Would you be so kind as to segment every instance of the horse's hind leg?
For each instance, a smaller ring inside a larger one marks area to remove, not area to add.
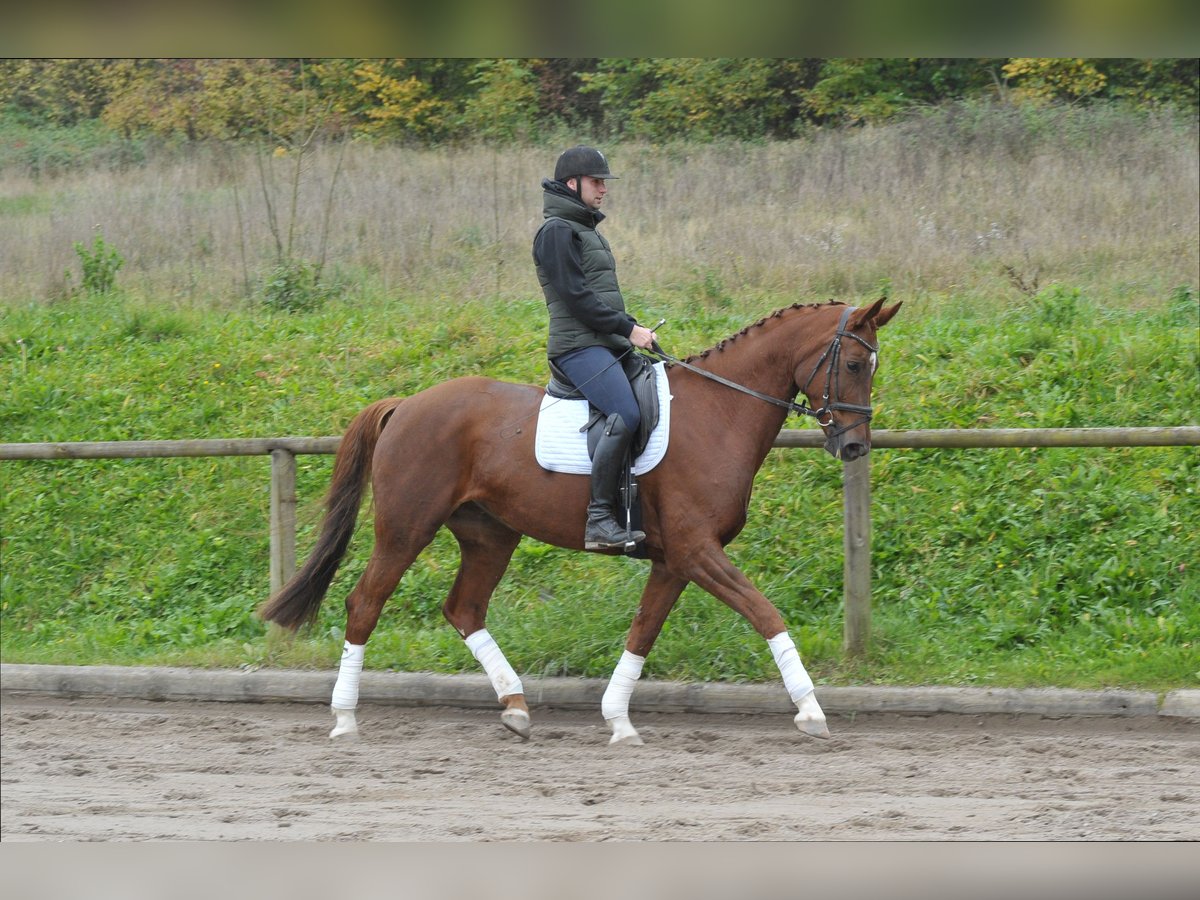
[[[613,673],[602,699],[601,711],[612,731],[611,744],[641,745],[642,741],[629,719],[629,702],[645,661],[669,613],[688,582],[673,575],[660,563],[654,563],[628,636],[625,649]]]
[[[435,526],[418,533],[404,532],[404,537],[391,537],[377,528],[375,548],[363,574],[346,599],[347,622],[343,652],[330,706],[337,722],[329,737],[336,738],[357,733],[355,712],[358,702],[359,686],[365,653],[365,645],[376,627],[384,605],[395,589],[404,573],[437,532]]]
[[[506,727],[524,739],[530,736],[530,717],[520,679],[485,626],[486,615],[491,596],[506,570],[521,536],[472,503],[455,510],[447,524],[460,545],[461,559],[459,571],[443,609],[444,616],[463,638],[489,677],[499,700],[505,707],[500,719]]]

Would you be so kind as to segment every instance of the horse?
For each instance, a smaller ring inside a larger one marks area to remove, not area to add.
[[[488,675],[501,707],[501,724],[525,740],[531,735],[531,718],[521,681],[485,625],[489,602],[522,536],[582,552],[589,477],[546,471],[534,460],[535,429],[524,425],[537,415],[544,388],[469,375],[440,383],[412,395],[378,400],[357,413],[339,444],[318,539],[306,563],[259,611],[260,618],[292,631],[314,620],[350,541],[369,480],[374,496],[374,547],[363,574],[347,597],[343,653],[331,700],[334,739],[357,733],[356,709],[366,644],[399,580],[442,526],[448,528],[461,548],[460,566],[442,611]],[[668,449],[658,465],[638,478],[649,573],[620,658],[600,702],[614,745],[643,743],[629,716],[629,703],[646,658],[684,587],[693,582],[743,616],[767,643],[797,711],[793,721],[802,734],[825,739],[830,733],[812,683],[779,611],[728,558],[723,548],[740,532],[746,521],[753,480],[790,412],[813,416],[826,435],[825,449],[836,458],[852,461],[870,452],[871,390],[877,362],[876,332],[900,310],[881,299],[862,309],[832,301],[782,308],[701,353],[682,360],[664,355],[671,399]]]

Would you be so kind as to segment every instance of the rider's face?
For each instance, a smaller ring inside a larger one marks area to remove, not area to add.
[[[589,176],[582,176],[579,188],[582,202],[590,208],[598,210],[607,192],[606,180]]]

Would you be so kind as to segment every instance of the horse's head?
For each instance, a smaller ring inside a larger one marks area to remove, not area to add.
[[[877,330],[887,323],[899,310],[901,303],[885,308],[882,298],[868,307],[860,308],[829,306],[831,331],[825,344],[805,352],[795,371],[795,383],[806,397],[826,435],[825,449],[834,456],[847,461],[858,459],[869,452],[871,444],[870,426],[872,381],[877,365]]]

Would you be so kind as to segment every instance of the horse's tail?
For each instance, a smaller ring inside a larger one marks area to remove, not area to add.
[[[278,593],[269,599],[259,610],[260,617],[293,631],[315,619],[325,595],[350,542],[371,470],[373,453],[382,429],[403,398],[390,398],[373,403],[356,416],[345,433],[336,454],[333,477],[325,500],[326,510],[317,544],[305,564]]]

